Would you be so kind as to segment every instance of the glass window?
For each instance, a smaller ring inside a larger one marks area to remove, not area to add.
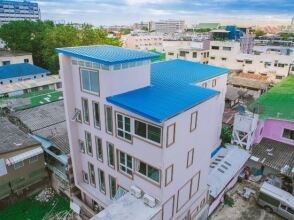
[[[3,66],[11,64],[10,63],[10,61],[2,61],[2,64]]]
[[[231,47],[225,47],[224,45],[223,50],[226,51],[231,51]]]
[[[83,98],[82,97],[82,102],[83,116],[83,120],[84,122],[89,124],[89,113],[88,100]]]
[[[86,131],[85,132],[85,136],[86,150],[88,154],[92,156],[93,154],[92,148],[92,144],[91,133],[90,133]]]
[[[24,63],[29,63],[29,59],[24,59]]]
[[[95,102],[93,102],[93,111],[94,121],[94,125],[96,128],[100,128],[100,116],[99,103]]]
[[[97,94],[99,94],[99,76],[98,71],[89,70],[85,69],[81,69],[80,71],[81,79],[82,90],[85,91]]]
[[[157,183],[160,183],[160,171],[157,169],[141,161],[138,161],[138,163],[137,172],[141,174],[151,180]]]
[[[34,156],[30,158],[29,161],[30,164],[34,163],[38,161],[38,156]]]
[[[288,206],[287,210],[290,214],[294,215],[294,210],[289,207]]]
[[[104,171],[103,171],[99,169],[98,170],[99,185],[99,190],[103,193],[105,194],[106,193],[105,182],[105,176]]]
[[[118,136],[130,141],[132,140],[131,131],[131,120],[130,118],[125,116],[121,114],[117,114],[117,134]]]
[[[21,161],[14,164],[14,169],[18,169],[24,166],[24,163],[25,162]]]
[[[215,87],[216,85],[216,79],[213,79],[212,83],[212,87]]]
[[[110,70],[110,66],[108,65],[101,64],[101,68],[104,70]]]
[[[133,166],[133,158],[129,155],[125,153],[121,152],[119,152],[119,170],[122,172],[127,174],[128,175],[132,176]]]
[[[88,174],[86,172],[82,171],[83,179],[84,182],[86,183],[90,182],[88,180]]]
[[[192,54],[193,58],[197,58],[197,52],[193,52]]]
[[[282,137],[283,136],[285,138],[289,139],[294,140],[294,130],[286,129],[284,129]]]
[[[219,46],[211,46],[211,49],[214,50],[219,50]]]
[[[110,198],[113,199],[111,198],[115,197],[117,189],[116,180],[114,177],[110,176],[109,177],[110,192]]]
[[[105,110],[106,124],[106,131],[111,134],[112,134],[113,130],[112,117],[112,110],[111,106],[105,106]]]
[[[103,162],[103,155],[102,140],[100,138],[96,137],[95,138],[96,147],[97,159]]]
[[[109,143],[107,143],[108,160],[108,165],[113,168],[115,167],[115,163],[114,152],[114,148],[113,144]]]
[[[80,152],[85,153],[85,146],[83,141],[81,140],[79,140],[79,146]]]
[[[137,120],[135,120],[135,134],[141,137],[149,140],[153,142],[160,143],[161,143],[161,128],[159,127],[154,126]]]
[[[90,180],[91,185],[95,186],[96,185],[95,178],[95,174],[94,165],[89,162],[88,163],[89,174]]]

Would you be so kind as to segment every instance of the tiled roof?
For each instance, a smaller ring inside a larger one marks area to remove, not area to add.
[[[290,171],[292,171],[294,167],[294,149],[292,145],[272,140],[267,138],[263,138],[260,143],[254,146],[253,147],[252,152],[252,156],[253,156],[258,159],[258,161],[254,160],[255,161],[263,164],[267,166],[280,172],[285,166],[289,166],[289,169],[284,174],[291,177],[294,177],[294,173]]]
[[[57,48],[55,52],[60,53],[70,56],[82,59],[107,65],[110,65],[131,62],[145,60],[150,60],[155,58],[159,58],[159,55],[154,53],[140,51],[128,49],[120,47],[108,45],[96,45],[92,46],[71,47],[65,48]]]
[[[3,79],[7,79],[11,78],[27,76],[31,75],[35,75],[49,73],[49,71],[40,67],[27,63],[22,63],[18,64],[11,64],[0,67],[0,80]]]
[[[196,83],[227,73],[228,69],[221,68],[198,63],[182,60],[173,60],[169,61],[155,63],[151,65],[151,85],[146,87],[110,97],[107,97],[107,101],[118,106],[156,122],[161,122],[206,100],[219,93],[219,91],[194,85]]]

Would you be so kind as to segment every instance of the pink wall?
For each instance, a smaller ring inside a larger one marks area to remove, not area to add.
[[[294,130],[294,121],[290,121],[279,119],[267,119],[264,121],[260,121],[257,128],[255,132],[255,137],[254,142],[255,144],[260,142],[262,138],[267,138],[271,139],[288,144],[293,145],[294,145],[294,141],[283,137],[282,136],[284,128],[288,128],[289,129]]]

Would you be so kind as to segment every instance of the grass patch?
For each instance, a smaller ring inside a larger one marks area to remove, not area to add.
[[[55,195],[53,199],[50,202],[46,203],[42,203],[38,201],[35,200],[35,196],[30,197],[16,203],[2,210],[0,210],[0,219],[3,220],[39,220],[43,218],[46,214],[50,213],[55,214],[62,211],[69,211],[70,209],[70,201],[65,198],[59,195]]]

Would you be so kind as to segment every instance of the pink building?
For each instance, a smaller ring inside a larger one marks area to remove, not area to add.
[[[206,217],[208,212],[208,176],[211,154],[220,144],[221,121],[224,108],[224,101],[226,89],[227,69],[220,68],[182,60],[175,60],[150,64],[150,60],[158,56],[150,53],[103,45],[58,49],[60,64],[60,73],[64,86],[64,94],[65,106],[75,184],[81,190],[84,203],[99,213],[92,219],[120,219],[123,215],[127,219],[201,219]],[[138,199],[133,196],[142,197],[144,199]],[[122,205],[126,205],[122,210]]]

